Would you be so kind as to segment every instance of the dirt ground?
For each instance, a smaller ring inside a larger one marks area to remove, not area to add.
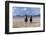
[[[40,27],[40,17],[32,17],[32,22],[29,21],[30,18],[28,16],[28,22],[24,22],[25,18],[26,17],[16,17],[18,18],[14,17],[13,18],[13,28],[17,28],[26,27]]]

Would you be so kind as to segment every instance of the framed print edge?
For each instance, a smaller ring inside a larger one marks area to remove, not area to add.
[[[26,2],[14,1],[5,1],[5,34],[13,34],[24,33],[30,33],[41,32],[45,32],[45,3],[41,3],[33,2]],[[23,3],[28,4],[34,4],[39,5],[43,5],[43,24],[44,22],[43,26],[43,30],[35,31],[28,31],[16,32],[9,32],[9,3],[21,3],[25,4]]]
[[[6,0],[5,3],[5,33],[9,33],[9,4]]]

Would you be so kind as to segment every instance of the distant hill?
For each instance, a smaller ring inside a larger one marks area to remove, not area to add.
[[[16,15],[16,17],[22,17],[27,16],[25,15]],[[31,17],[39,16],[41,15],[32,15],[33,16]],[[26,15],[29,17],[30,16],[32,16],[30,15]]]

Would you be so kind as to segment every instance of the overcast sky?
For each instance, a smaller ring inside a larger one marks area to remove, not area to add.
[[[21,15],[19,16],[30,15],[35,16],[36,15],[40,15],[40,8],[36,8],[28,7],[13,7],[12,12],[13,10],[13,16]]]

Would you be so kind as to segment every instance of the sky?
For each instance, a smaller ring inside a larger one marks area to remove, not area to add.
[[[28,7],[13,7],[12,12],[13,10],[13,16],[17,16],[18,15],[22,16],[27,15],[32,15],[33,16],[40,15],[40,8]]]

